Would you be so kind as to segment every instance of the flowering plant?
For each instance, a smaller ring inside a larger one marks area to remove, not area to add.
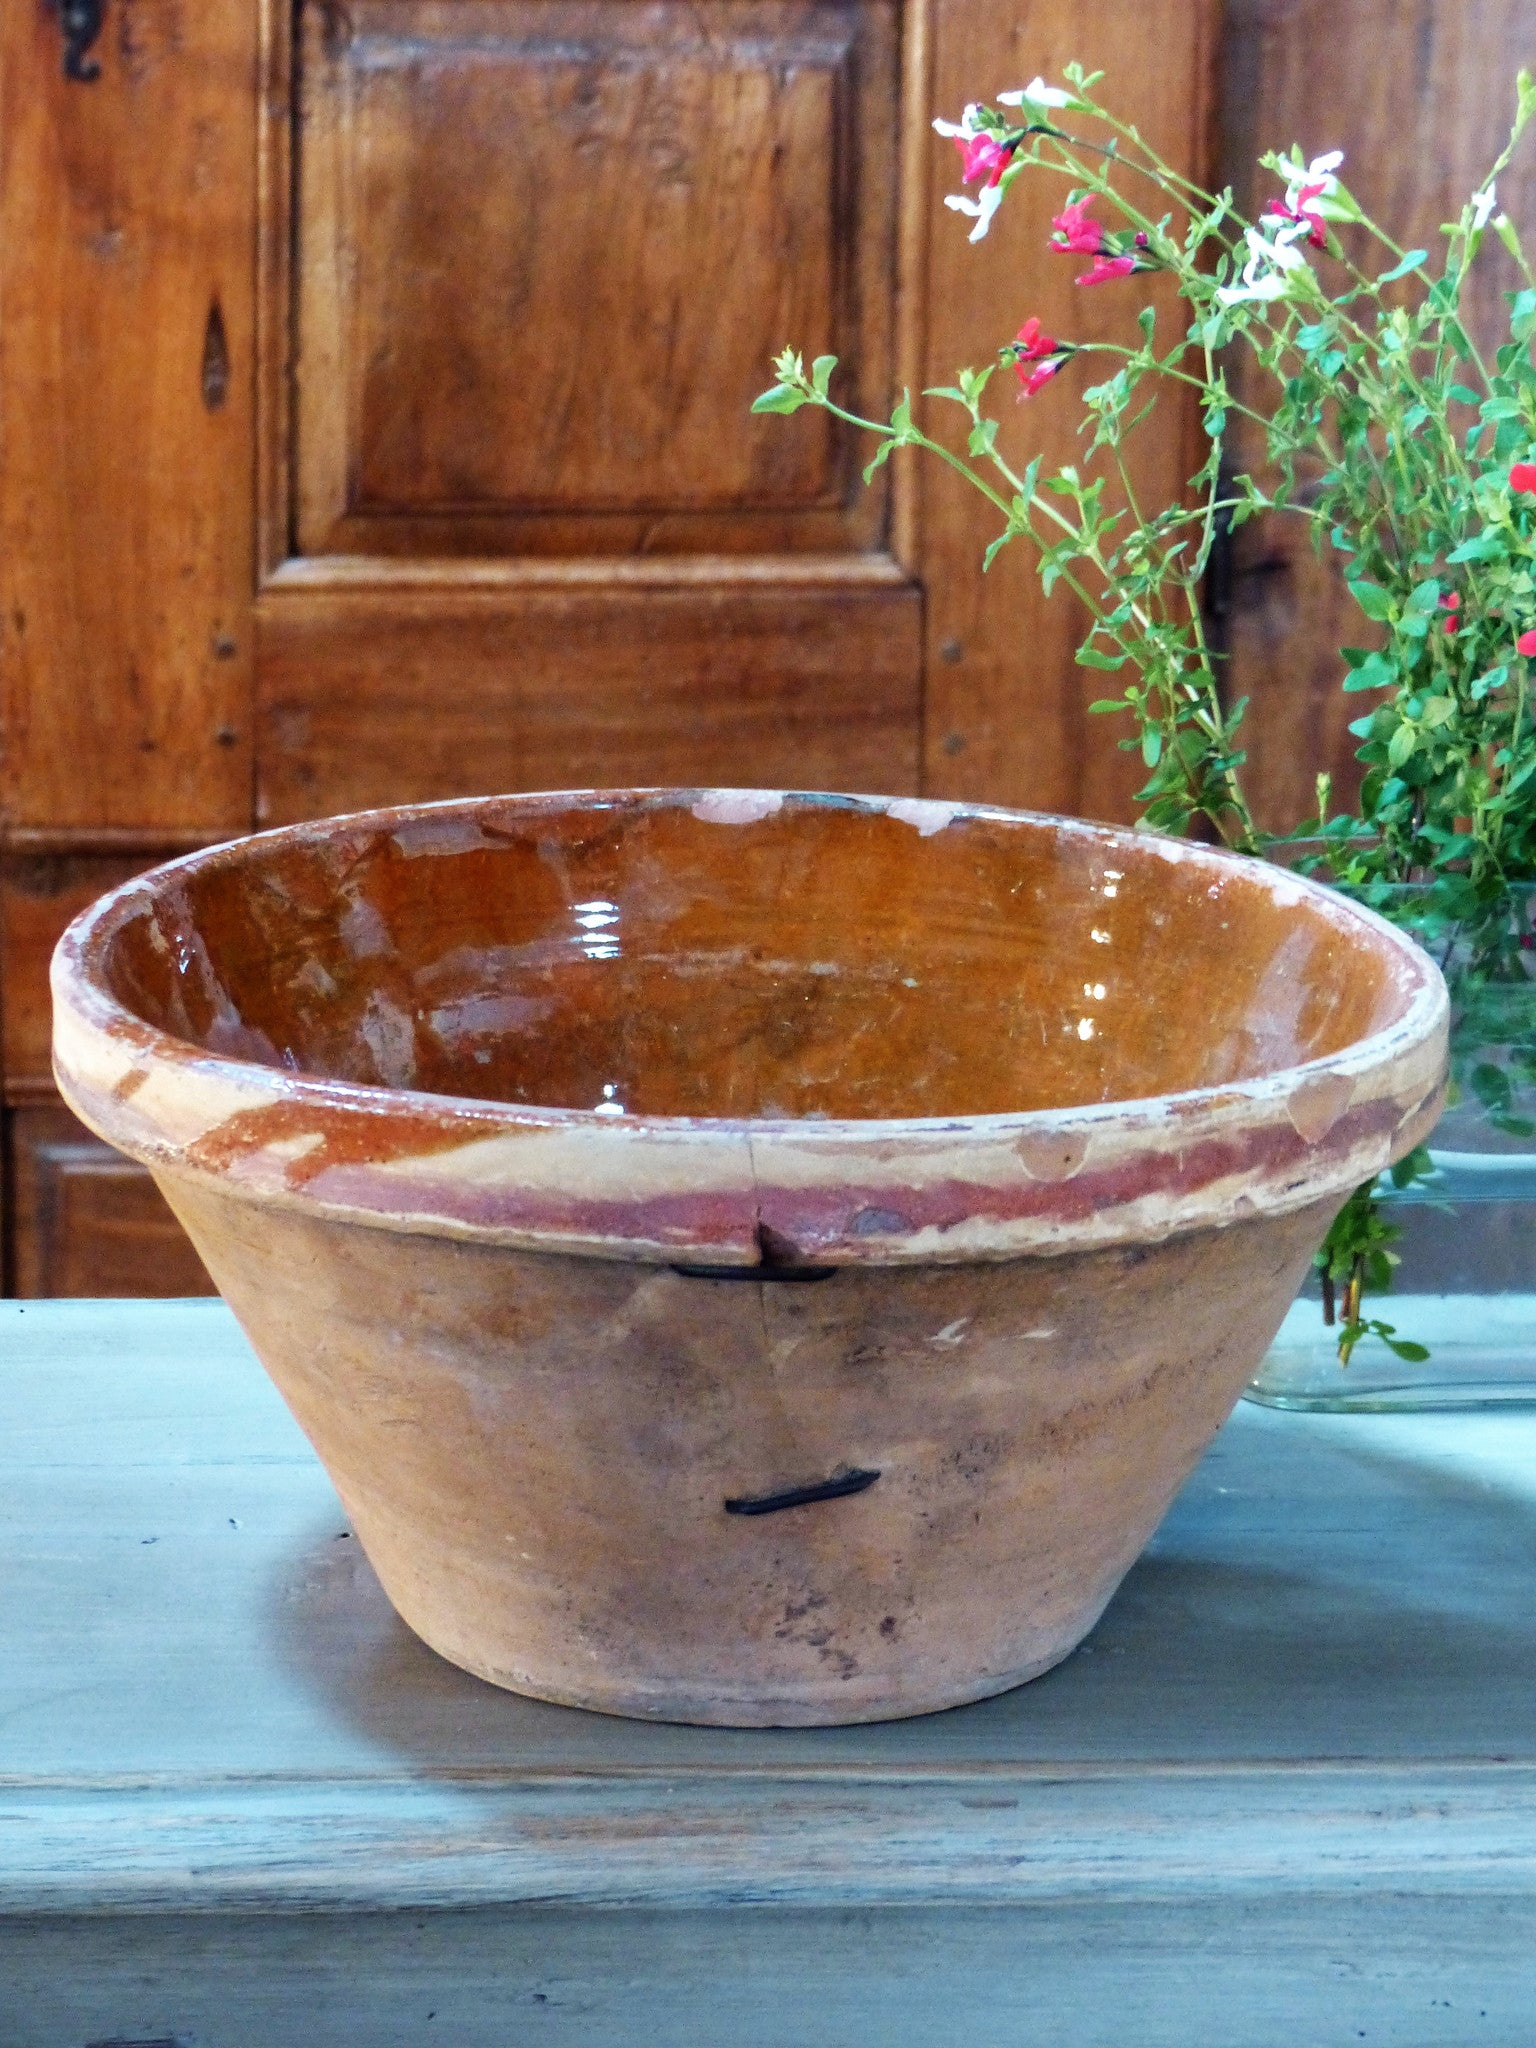
[[[1536,719],[1530,699],[1536,634],[1536,282],[1514,226],[1498,208],[1495,185],[1536,108],[1536,84],[1521,72],[1510,142],[1456,219],[1442,227],[1443,254],[1398,246],[1341,181],[1342,154],[1265,156],[1275,187],[1257,221],[1187,178],[1093,95],[1100,75],[1069,64],[1060,87],[1039,80],[933,126],[958,149],[963,191],[946,198],[980,242],[1017,179],[1045,173],[1066,186],[1049,248],[1079,261],[1083,289],[1157,272],[1173,280],[1184,308],[1176,331],[1163,334],[1155,307],[1141,307],[1124,342],[1072,342],[1027,319],[990,365],[924,394],[958,409],[963,445],[932,437],[915,421],[909,392],[883,422],[848,412],[831,395],[836,359],[783,352],[755,410],[786,413],[815,404],[879,439],[865,481],[896,449],[920,446],[958,471],[995,506],[1000,525],[982,566],[1020,538],[1033,546],[1044,588],[1071,588],[1091,618],[1076,661],[1115,676],[1118,693],[1091,708],[1127,719],[1148,773],[1138,797],[1145,826],[1206,837],[1319,874],[1410,928],[1443,959],[1459,1000],[1454,1072],[1504,1131],[1533,1135],[1520,1090],[1536,1080],[1536,1040],[1508,1027],[1509,1006],[1488,998],[1526,981],[1536,874]],[[1279,834],[1260,829],[1243,786],[1242,702],[1229,703],[1203,608],[1205,577],[1217,542],[1260,512],[1304,519],[1316,549],[1336,552],[1362,619],[1359,645],[1341,649],[1342,688],[1361,695],[1358,801],[1338,806],[1328,775],[1316,777],[1317,813]],[[1053,468],[1009,458],[986,400],[995,374],[1012,370],[1021,400],[1036,400],[1077,357],[1102,359],[1104,376],[1083,390],[1082,459]],[[1423,1352],[1362,1312],[1363,1290],[1388,1284],[1395,1233],[1367,1186],[1344,1209],[1319,1257],[1329,1320],[1342,1282],[1341,1358],[1368,1332],[1415,1358]],[[1175,503],[1142,507],[1125,459],[1125,441],[1169,387],[1196,394],[1206,457]],[[1487,357],[1462,323],[1469,276],[1490,235],[1508,251],[1525,283],[1508,297],[1509,340]],[[1399,1186],[1429,1170],[1421,1153],[1393,1171]]]

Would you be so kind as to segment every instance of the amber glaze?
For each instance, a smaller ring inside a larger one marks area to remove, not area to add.
[[[1378,919],[1259,863],[1077,822],[907,800],[692,790],[492,799],[341,818],[194,855],[120,889],[71,926],[55,959],[57,1077],[80,1116],[151,1167],[321,1453],[397,1606],[443,1652],[505,1685],[623,1711],[742,1721],[869,1718],[969,1699],[1047,1667],[1081,1639],[1258,1358],[1341,1196],[1424,1136],[1438,1110],[1444,1065],[1445,991],[1427,958]],[[874,1471],[863,1491],[744,1518],[738,1504]]]

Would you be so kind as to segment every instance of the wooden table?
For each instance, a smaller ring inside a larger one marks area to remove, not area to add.
[[[385,1604],[318,1466],[220,1303],[0,1303],[0,2045],[9,2048],[176,2041],[214,2048],[412,2048],[424,2043],[743,2048],[1310,2048],[1536,2041],[1536,1417],[1322,1418],[1239,1410],[1085,1648],[1051,1676],[988,1704],[882,1728],[752,1733],[629,1723],[522,1701],[457,1672],[412,1639]]]

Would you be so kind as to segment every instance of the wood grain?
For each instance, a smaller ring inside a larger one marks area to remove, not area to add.
[[[0,1956],[15,2014],[6,2048],[55,2048],[67,2042],[178,2040],[209,2048],[411,2048],[440,2035],[459,2048],[639,2048],[658,2041],[668,2048],[798,2048],[831,2042],[882,2048],[1124,2048],[1131,2024],[1137,2048],[1183,2048],[1208,2039],[1228,2048],[1272,2048],[1283,2037],[1321,2043],[1406,2040],[1452,2048],[1521,2043],[1533,1996],[1529,1899],[1420,1897],[1365,1892],[1326,1900],[981,1907],[580,1912],[552,1908],[378,1915],[43,1917],[0,1925]]]
[[[765,588],[453,597],[268,593],[261,604],[260,818],[270,824],[400,800],[539,788],[732,784],[906,792],[917,789],[920,601],[911,589],[802,590]]]
[[[1072,662],[1086,623],[1064,590],[1045,598],[1028,542],[1005,549],[983,580],[981,558],[1000,527],[997,514],[963,481],[934,464],[919,471],[921,575],[927,590],[924,773],[927,792],[1121,820],[1135,815],[1130,796],[1145,778],[1139,758],[1116,750],[1124,726],[1086,713],[1105,681]],[[1085,10],[1073,0],[1043,0],[1019,14],[975,0],[953,0],[935,11],[933,104],[954,119],[965,101],[992,96],[1041,72],[1054,78],[1072,58],[1108,72],[1101,91],[1178,165],[1196,172],[1207,159],[1215,9],[1211,0],[1157,0]],[[1018,184],[984,244],[969,246],[962,222],[939,212],[939,193],[960,189],[952,146],[933,139],[923,384],[950,384],[959,364],[984,365],[1030,314],[1066,340],[1135,337],[1134,315],[1151,297],[1139,279],[1084,294],[1072,284],[1077,265],[1048,252],[1049,222],[1066,189],[1041,176]],[[1089,372],[1075,368],[1017,410],[1001,374],[993,387],[1005,422],[999,444],[1019,469],[1038,451],[1051,465],[1075,459],[1076,398]],[[1164,399],[1153,426],[1132,437],[1127,453],[1142,502],[1166,502],[1196,465],[1189,409]],[[928,400],[928,430],[954,436],[955,407]]]
[[[881,532],[885,491],[859,487],[851,436],[815,410],[788,421],[749,416],[773,350],[785,342],[845,358],[851,399],[883,405],[890,377],[896,8],[886,0],[836,6],[801,0],[707,0],[703,6],[567,0],[363,0],[336,32],[334,10],[306,5],[298,80],[297,545],[302,552],[458,555],[861,547]]]
[[[1230,0],[1224,91],[1227,175],[1250,205],[1271,186],[1254,161],[1264,151],[1298,142],[1307,156],[1338,146],[1346,151],[1344,174],[1363,203],[1405,247],[1442,248],[1439,223],[1456,218],[1506,140],[1514,105],[1514,73],[1532,58],[1531,12],[1522,0],[1461,0],[1454,7],[1423,0],[1355,0],[1345,9],[1321,0]],[[1328,770],[1343,800],[1360,782],[1348,727],[1364,700],[1341,693],[1341,644],[1369,642],[1369,627],[1343,587],[1342,564],[1315,557],[1300,522],[1271,517],[1240,530],[1234,552],[1228,689],[1232,700],[1248,695],[1248,782],[1259,818],[1277,830],[1315,814],[1315,777]],[[1500,293],[1519,284],[1518,274],[1490,234],[1471,305],[1470,330],[1486,346],[1507,339],[1507,308]],[[1528,235],[1536,213],[1536,152],[1528,140],[1498,189],[1501,205]]]
[[[251,412],[254,197],[254,19],[245,5],[186,6],[183,0],[127,0],[112,8],[94,83],[64,79],[57,11],[39,4],[7,6],[0,24],[0,394],[6,431],[0,482],[0,816],[27,824],[243,824],[249,816],[253,454]]]

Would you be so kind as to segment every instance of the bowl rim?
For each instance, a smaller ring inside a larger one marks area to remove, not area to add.
[[[757,1145],[803,1153],[821,1163],[800,1169],[824,1183],[838,1157],[874,1153],[904,1144],[948,1153],[968,1142],[985,1146],[1111,1129],[1153,1143],[1185,1135],[1191,1143],[1212,1128],[1273,1124],[1310,1091],[1370,1081],[1373,1096],[1388,1096],[1396,1076],[1398,1111],[1389,1156],[1400,1156],[1438,1112],[1449,1001],[1437,966],[1417,944],[1381,916],[1317,882],[1258,859],[1152,832],[1002,806],[836,792],[682,786],[484,795],[365,810],[271,828],[185,853],[121,884],[77,915],[53,953],[55,1074],[67,1102],[99,1136],[153,1165],[180,1164],[185,1147],[173,1130],[117,1114],[130,1094],[125,1085],[103,1086],[100,1059],[82,1056],[87,1040],[139,1073],[162,1066],[209,1085],[228,1115],[238,1114],[240,1099],[307,1106],[322,1117],[417,1115],[469,1144],[494,1133],[545,1132],[585,1141],[589,1155],[641,1142]],[[928,1117],[816,1117],[667,1116],[516,1103],[324,1077],[205,1049],[139,1017],[103,984],[102,956],[123,923],[177,875],[240,862],[268,843],[319,843],[351,832],[387,832],[418,822],[508,812],[698,808],[713,805],[723,827],[763,820],[787,806],[885,814],[926,834],[972,820],[1047,832],[1137,860],[1162,859],[1243,881],[1382,947],[1403,1006],[1392,1021],[1330,1053],[1247,1078],[1197,1088],[1069,1106]],[[1260,1210],[1292,1208],[1317,1197],[1318,1171],[1258,1199]],[[1342,1148],[1324,1179],[1342,1189],[1365,1177],[1358,1145]],[[529,1233],[467,1226],[465,1234],[518,1237]],[[904,1233],[875,1233],[888,1257]],[[299,1195],[298,1206],[335,1206]],[[1312,1167],[1323,1167],[1324,1131]]]
[[[104,988],[96,968],[131,904],[177,873],[237,864],[249,849],[277,842],[316,842],[353,829],[509,806],[521,809],[680,808],[713,798],[777,799],[776,809],[788,804],[890,815],[892,804],[948,812],[948,821],[971,820],[1042,827],[1138,856],[1148,851],[1224,875],[1236,870],[1261,887],[1317,905],[1329,919],[1375,932],[1418,983],[1397,1019],[1335,1051],[1240,1080],[1076,1105],[927,1117],[800,1117],[685,1116],[624,1112],[626,1126],[676,1130],[807,1129],[838,1135],[889,1129],[953,1130],[972,1126],[1002,1127],[1071,1117],[1116,1116],[1145,1104],[1225,1100],[1237,1093],[1257,1093],[1367,1051],[1386,1056],[1398,1042],[1416,1042],[1448,1006],[1443,979],[1423,948],[1378,913],[1314,880],[1250,856],[1157,833],[1045,812],[938,800],[837,793],[681,786],[675,789],[577,790],[449,799],[368,809],[244,834],[184,853],[114,887],[73,918],[55,947],[70,1001],[102,1026],[129,1025],[149,1051],[249,1075],[269,1089],[277,1076],[286,1090],[376,1105],[383,1100],[551,1122],[613,1127],[612,1112],[451,1094],[329,1077],[215,1052],[148,1022]]]

